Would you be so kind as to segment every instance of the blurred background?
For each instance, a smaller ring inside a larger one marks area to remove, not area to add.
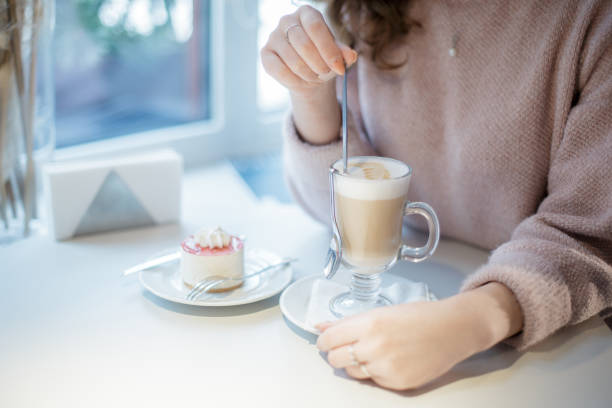
[[[264,72],[259,60],[259,51],[282,15],[290,13],[305,2],[286,0],[57,0],[55,34],[53,43],[56,123],[56,158],[80,158],[98,154],[121,153],[153,147],[172,147],[184,156],[187,168],[222,159],[229,159],[258,196],[271,195],[282,201],[290,200],[282,180],[281,149],[281,125],[288,106],[288,93]]]

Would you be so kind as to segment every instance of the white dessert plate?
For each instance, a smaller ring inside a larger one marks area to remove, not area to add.
[[[241,287],[227,292],[204,294],[195,301],[185,299],[191,289],[183,282],[180,272],[180,263],[176,262],[168,265],[163,265],[153,269],[139,272],[139,279],[144,288],[159,297],[173,302],[198,306],[231,306],[251,303],[271,297],[281,292],[291,281],[293,272],[291,265],[247,279]],[[246,250],[244,273],[247,275],[255,272],[266,266],[281,262],[282,258],[275,254],[259,249]]]

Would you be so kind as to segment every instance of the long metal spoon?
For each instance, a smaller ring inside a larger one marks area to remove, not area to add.
[[[339,171],[332,167],[329,174],[330,194],[330,204],[332,228],[332,236],[328,252],[327,261],[323,269],[323,272],[326,279],[332,279],[340,265],[342,257],[342,244],[335,212],[335,199],[334,176]]]
[[[347,174],[348,166],[348,150],[347,141],[348,137],[347,122],[347,73],[348,68],[345,63],[345,72],[343,78],[343,83],[342,106],[342,136],[343,158],[343,172]]]
[[[342,245],[334,209],[335,208],[334,191],[334,173],[338,171],[331,167],[329,176],[330,190],[330,204],[332,219],[332,223],[333,233],[328,252],[327,261],[323,269],[324,276],[328,279],[332,278],[339,268],[342,257]],[[348,136],[347,125],[347,67],[345,63],[345,73],[343,77],[342,113],[342,133],[343,155],[343,172],[347,174],[348,166],[348,151],[347,140]]]

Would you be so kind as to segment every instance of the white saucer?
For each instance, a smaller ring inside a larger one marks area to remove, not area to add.
[[[281,292],[290,282],[292,278],[292,269],[291,265],[284,268],[247,279],[242,286],[234,290],[226,292],[205,294],[195,301],[187,300],[186,296],[192,288],[185,285],[180,274],[180,263],[175,263],[158,267],[154,269],[140,272],[139,279],[142,285],[153,294],[167,300],[178,303],[200,306],[231,306],[251,303],[271,297]],[[282,258],[272,253],[257,249],[247,251],[245,255],[245,266],[244,271],[245,275],[253,273],[268,265],[281,262]]]
[[[283,292],[278,303],[283,314],[291,323],[312,334],[318,335],[319,331],[306,323],[306,316],[311,293],[312,286],[315,281],[322,278],[322,275],[315,275],[305,277],[294,282]]]
[[[321,273],[316,275],[308,276],[298,280],[285,289],[280,298],[279,303],[280,308],[284,316],[292,323],[298,327],[312,334],[318,335],[319,331],[311,325],[307,323],[307,314],[313,286],[314,282],[320,279],[325,279]],[[383,288],[398,283],[406,282],[406,278],[390,273],[383,275]],[[334,281],[348,286],[350,281],[350,275],[341,269],[334,278]],[[437,300],[436,296],[428,289],[428,294],[429,300]]]

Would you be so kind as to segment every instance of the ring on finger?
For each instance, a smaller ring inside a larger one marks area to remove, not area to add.
[[[295,23],[290,25],[285,29],[284,34],[285,32],[285,38],[287,42],[290,42],[289,37],[289,33],[290,29],[291,29],[295,27],[300,27],[300,25],[299,23]]]
[[[352,366],[356,366],[361,364],[357,359],[355,355],[353,346],[354,345],[350,344],[347,346],[351,359],[351,364]]]
[[[361,363],[359,363],[360,368],[362,372],[366,377],[370,378],[371,376],[365,364]]]

